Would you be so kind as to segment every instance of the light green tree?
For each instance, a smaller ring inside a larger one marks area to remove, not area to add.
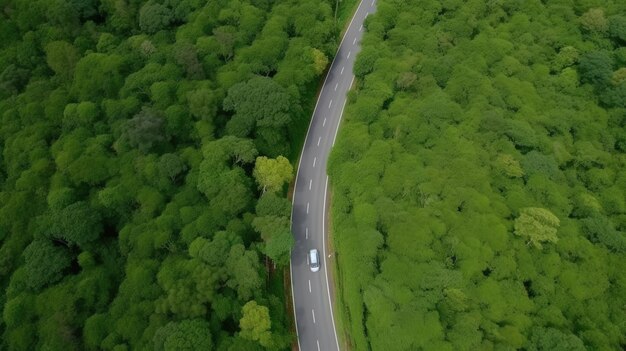
[[[258,341],[263,346],[267,347],[271,345],[272,341],[272,335],[270,330],[271,326],[271,322],[268,308],[262,305],[258,305],[256,301],[252,300],[245,304],[242,309],[243,316],[240,320],[241,336],[246,339]]]
[[[264,156],[260,156],[256,158],[255,168],[253,174],[263,192],[269,191],[272,192],[278,192],[286,182],[290,182],[293,178],[293,169],[288,159],[282,156],[279,156],[275,159],[271,159]]]
[[[505,175],[512,178],[518,178],[523,176],[524,172],[519,163],[512,155],[506,154],[499,154],[495,161],[495,165],[496,169]]]
[[[321,51],[317,49],[312,49],[313,63],[315,71],[316,74],[319,75],[323,73],[327,66],[329,61],[325,54]]]
[[[515,234],[527,238],[529,243],[540,249],[542,248],[542,242],[548,242],[555,243],[558,241],[557,234],[557,230],[560,224],[559,219],[547,209],[530,207],[521,209],[519,217],[515,221],[514,227],[515,229]]]

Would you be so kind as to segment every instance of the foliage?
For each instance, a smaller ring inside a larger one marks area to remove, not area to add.
[[[318,0],[288,1],[106,0],[6,0],[0,6],[0,268],[1,350],[287,350],[293,338],[282,283],[292,239],[289,229],[290,206],[283,184],[292,180],[291,160],[278,157],[298,148],[311,113],[318,79],[336,48],[340,23],[335,24],[330,2]],[[243,306],[253,299],[263,305],[270,338],[244,338],[239,329]],[[255,178],[270,190],[263,194],[255,188]],[[342,11],[355,5],[352,0],[339,4]],[[265,163],[255,171],[255,158],[264,157]],[[271,269],[270,257],[282,268]]]
[[[361,51],[354,64],[355,92],[351,92],[338,138],[330,157],[328,171],[332,188],[333,245],[338,259],[338,304],[350,350],[622,350],[626,333],[624,257],[625,219],[624,95],[623,70],[626,61],[622,36],[624,1],[555,2],[551,1],[402,1],[378,0],[376,13],[367,17]]]

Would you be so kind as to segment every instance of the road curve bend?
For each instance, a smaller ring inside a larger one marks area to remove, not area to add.
[[[294,311],[298,341],[300,351],[339,351],[339,344],[335,327],[328,279],[326,243],[326,195],[328,191],[328,179],[326,168],[328,157],[335,140],[349,89],[354,81],[353,70],[354,60],[360,49],[360,42],[364,30],[363,23],[367,15],[375,11],[375,0],[362,0],[359,5],[343,37],[335,57],[327,74],[315,107],[303,148],[298,167],[293,196],[292,221],[292,229],[295,239],[295,244],[292,250],[290,268]],[[310,249],[316,249],[320,251],[321,269],[315,273],[310,270],[307,256]]]

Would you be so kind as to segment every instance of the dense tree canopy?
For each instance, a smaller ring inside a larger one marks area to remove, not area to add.
[[[313,106],[318,81],[335,50],[342,22],[334,22],[331,0],[282,1],[110,0],[1,0],[0,5],[0,217],[1,350],[287,350],[293,339],[283,287],[284,270],[293,241],[288,223],[291,210],[284,185],[293,178],[291,151],[299,149]],[[340,11],[349,12],[355,0],[341,2]]]
[[[625,108],[623,16],[626,10],[624,1],[409,1],[379,0],[377,13],[368,17],[362,50],[355,62],[356,83],[345,111],[345,119],[329,161],[329,174],[333,191],[333,233],[339,268],[340,310],[352,350],[622,350],[626,345],[626,261],[624,241],[626,237]]]

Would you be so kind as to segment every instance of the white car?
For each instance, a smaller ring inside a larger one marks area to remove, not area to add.
[[[312,272],[315,272],[319,271],[320,267],[319,254],[317,249],[311,249],[309,252],[309,262],[310,268]]]

